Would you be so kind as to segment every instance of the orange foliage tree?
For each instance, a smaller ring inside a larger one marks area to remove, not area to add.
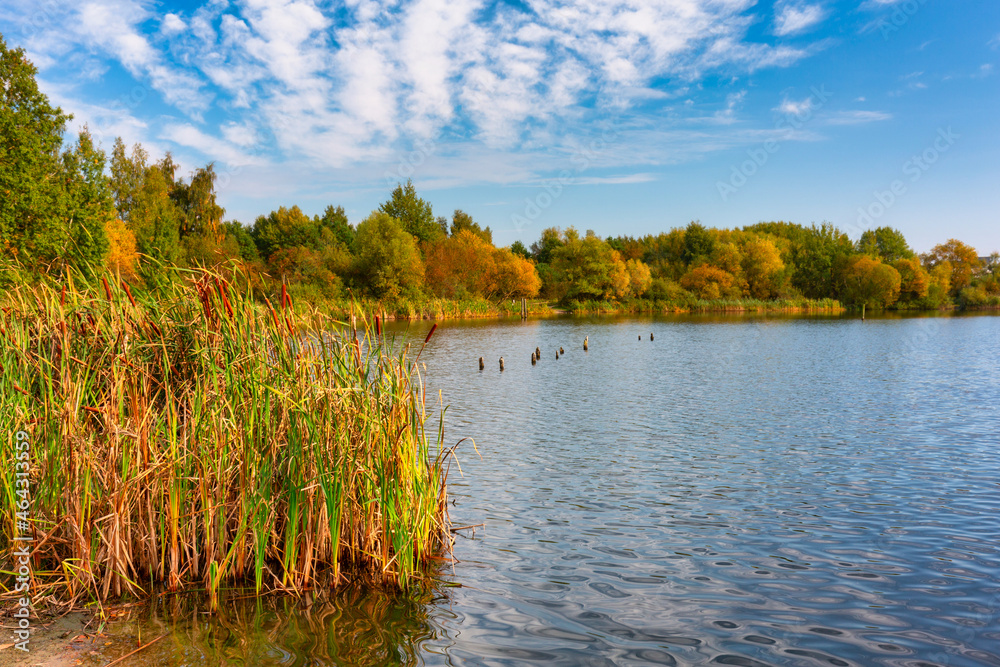
[[[776,298],[780,289],[785,265],[775,244],[769,239],[755,236],[744,243],[742,249],[742,266],[749,293],[753,298],[764,299]]]
[[[929,268],[933,268],[945,262],[950,263],[951,269],[950,283],[952,293],[957,294],[971,283],[974,272],[982,266],[975,248],[955,239],[949,239],[946,243],[935,246],[928,254],[923,256],[924,262]]]
[[[901,280],[900,293],[900,299],[906,301],[913,301],[927,296],[930,284],[930,276],[916,257],[900,259],[893,263],[893,267],[900,273]]]
[[[846,265],[842,278],[844,300],[849,303],[879,307],[888,307],[897,301],[900,293],[901,275],[895,268],[869,256],[862,255],[852,258]]]
[[[735,279],[730,273],[711,265],[703,264],[691,270],[683,276],[680,281],[681,286],[690,291],[702,299],[709,300],[718,299],[722,297],[738,297],[738,292],[734,293]]]
[[[126,277],[134,277],[138,257],[135,234],[129,229],[123,221],[118,218],[113,218],[105,223],[105,231],[110,246],[105,261],[109,269]]]
[[[534,265],[530,260],[513,254],[509,249],[497,249],[481,236],[467,229],[463,229],[454,235],[423,244],[425,263],[425,279],[427,287],[438,296],[450,298],[472,297],[495,298],[532,297],[537,295],[541,283]]]

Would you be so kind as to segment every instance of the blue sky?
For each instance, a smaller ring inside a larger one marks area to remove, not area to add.
[[[246,222],[283,204],[317,214],[328,204],[343,205],[355,224],[386,198],[391,187],[409,177],[440,216],[461,208],[492,228],[497,244],[536,240],[542,228],[574,226],[604,235],[655,233],[696,220],[710,226],[735,227],[766,220],[834,223],[857,238],[864,229],[885,224],[901,229],[918,252],[954,236],[975,246],[983,255],[1000,248],[1000,4],[994,0],[646,0],[418,0],[414,2],[268,0],[151,2],[144,0],[5,0],[0,7],[0,30],[9,46],[23,46],[38,67],[41,89],[110,147],[116,136],[142,144],[155,158],[170,150],[186,172],[215,161],[226,217]]]

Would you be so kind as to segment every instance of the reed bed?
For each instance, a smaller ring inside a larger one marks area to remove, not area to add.
[[[214,602],[220,587],[247,581],[258,591],[293,592],[357,581],[408,587],[451,546],[446,499],[447,455],[441,422],[429,429],[417,364],[420,353],[382,338],[379,323],[353,330],[312,308],[293,309],[284,292],[277,306],[259,304],[215,273],[187,273],[158,294],[134,294],[128,285],[107,276],[95,284],[70,279],[65,286],[16,286],[0,298],[0,420],[6,431],[0,443],[3,506],[0,510],[0,550],[9,555],[17,535],[33,535],[33,602],[66,603],[148,593],[155,588],[206,588]],[[22,429],[30,435],[32,505],[28,526],[15,515],[14,433]],[[12,595],[13,574],[5,570],[0,577],[5,595]]]

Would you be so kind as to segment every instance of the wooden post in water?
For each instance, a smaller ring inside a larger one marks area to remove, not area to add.
[[[533,366],[536,365],[537,359],[535,353],[532,353],[531,358],[531,363]]]
[[[503,357],[500,357],[499,362],[499,367],[501,372],[505,371],[504,370],[504,361]]]
[[[654,339],[654,335],[652,332],[650,335],[650,341],[652,342]]]
[[[583,346],[584,351],[586,351],[588,350],[588,346],[589,336],[587,336],[584,341]]]
[[[559,354],[562,355],[564,354],[564,351],[562,347],[560,347],[559,350]]]
[[[485,358],[481,357],[479,359],[479,369],[480,371],[484,370],[485,366],[484,359]]]
[[[863,303],[862,308],[862,321],[865,321],[865,311],[866,305],[867,304]]]

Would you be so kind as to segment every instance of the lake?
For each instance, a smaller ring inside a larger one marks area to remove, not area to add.
[[[329,601],[235,600],[215,619],[182,601],[160,604],[141,617],[142,637],[171,633],[134,664],[361,665],[857,665],[1000,666],[1000,317],[889,318],[707,316],[648,318],[563,318],[508,322],[445,322],[422,356],[430,406],[441,392],[447,405],[446,442],[475,437],[461,445],[449,481],[454,525],[484,525],[462,532],[444,579],[457,585],[406,597],[350,590]],[[412,324],[409,339],[422,341],[430,323]],[[538,365],[529,363],[534,347],[542,349]]]

